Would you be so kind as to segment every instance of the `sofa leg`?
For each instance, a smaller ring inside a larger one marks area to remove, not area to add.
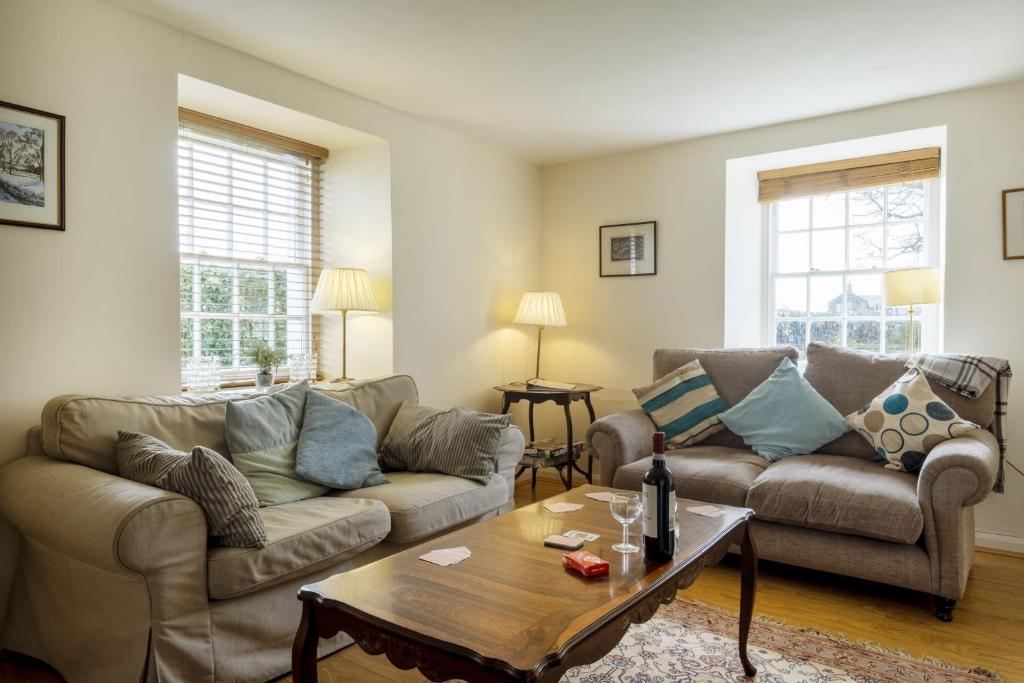
[[[938,596],[934,596],[935,613],[935,617],[940,620],[946,622],[951,622],[953,619],[953,610],[957,601],[954,599],[946,598]]]

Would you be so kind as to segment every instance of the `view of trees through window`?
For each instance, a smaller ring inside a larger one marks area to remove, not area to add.
[[[883,298],[883,273],[890,269],[929,265],[928,243],[929,239],[928,184],[924,180],[859,190],[780,201],[770,205],[769,216],[772,243],[771,274],[771,328],[774,342],[804,348],[810,340],[877,352],[898,353],[907,351],[908,319],[906,308],[885,308]],[[920,319],[915,319],[916,337],[921,338]]]

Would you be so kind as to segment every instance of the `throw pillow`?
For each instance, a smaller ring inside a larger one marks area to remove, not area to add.
[[[456,408],[444,411],[406,402],[401,405],[382,445],[381,464],[388,468],[419,472],[437,472],[461,477],[486,484],[497,470],[497,453],[502,431],[509,425],[511,416],[483,413],[463,408]]]
[[[309,385],[303,382],[273,394],[227,402],[225,417],[225,436],[233,463],[251,484],[261,505],[273,505],[320,496],[328,492],[329,488],[302,478],[296,471],[296,454]]]
[[[979,428],[976,424],[962,419],[952,408],[933,393],[926,377],[916,369],[912,369],[858,411],[847,416],[845,420],[865,438],[882,458],[888,461],[885,467],[915,473],[919,472],[930,450],[941,442]]]
[[[244,547],[266,547],[267,539],[256,496],[251,486],[235,467],[215,451],[201,446],[194,447],[190,453],[177,451],[156,438],[143,434],[119,431],[116,449],[116,458],[119,474],[124,478],[165,489],[189,497],[198,504],[206,516],[208,533],[218,545]]]
[[[724,428],[718,415],[728,408],[719,395],[699,360],[695,359],[646,386],[633,389],[643,411],[648,414],[659,430],[665,433],[668,444],[678,447],[685,447],[696,443]]]
[[[296,470],[299,475],[311,481],[336,489],[355,489],[389,483],[378,464],[376,451],[377,435],[374,425],[366,416],[346,403],[315,391],[310,391],[307,395],[301,432],[297,443]]]
[[[784,358],[776,370],[744,399],[720,415],[722,422],[733,432],[741,436],[746,444],[767,460],[773,462],[789,456],[812,453],[821,446],[837,438],[847,431],[848,427],[842,415],[807,382],[789,358]]]

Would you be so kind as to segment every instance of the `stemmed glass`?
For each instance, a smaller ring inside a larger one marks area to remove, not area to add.
[[[639,547],[629,543],[628,532],[628,526],[639,518],[642,511],[642,505],[639,494],[633,493],[615,494],[610,498],[610,508],[612,515],[623,527],[623,534],[622,543],[612,545],[612,550],[625,554],[635,553],[639,551]]]

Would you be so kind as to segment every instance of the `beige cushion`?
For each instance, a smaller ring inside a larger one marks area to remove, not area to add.
[[[390,483],[362,489],[333,492],[330,496],[338,498],[365,498],[382,502],[391,513],[391,532],[387,539],[390,543],[405,543],[414,542],[476,518],[503,506],[508,500],[508,489],[504,479],[495,473],[486,485],[458,477],[436,473],[388,472]]]
[[[788,458],[772,464],[754,483],[747,496],[746,505],[754,509],[759,519],[802,527],[903,543],[914,543],[919,537],[923,527],[923,516],[917,497],[917,480],[913,475],[884,468],[881,463],[866,461],[860,458],[816,454]]]
[[[208,552],[208,593],[212,599],[226,599],[253,592],[342,561],[375,545],[385,538],[390,530],[388,509],[377,501],[353,498],[319,497],[259,509],[269,539],[266,548],[211,548]]]
[[[740,506],[745,504],[748,489],[768,465],[767,461],[748,449],[701,445],[666,453],[666,462],[674,478],[677,496],[716,503]],[[617,489],[640,490],[643,476],[651,467],[651,456],[618,468],[613,484]]]
[[[804,375],[808,382],[844,416],[860,409],[885,390],[906,372],[906,356],[886,355],[863,352],[812,342],[807,347],[807,365]],[[982,395],[973,401],[935,382],[929,382],[933,392],[963,419],[986,428],[992,423],[995,409],[995,382],[991,383]],[[821,448],[819,452],[876,459],[877,454],[864,438],[856,432],[851,431]]]
[[[655,351],[653,361],[655,380],[698,358],[702,366],[712,382],[718,394],[729,407],[736,405],[774,372],[784,358],[789,357],[795,364],[799,357],[798,351],[790,346],[754,349],[659,349]],[[702,445],[716,445],[745,449],[743,439],[726,429],[703,440]]]

